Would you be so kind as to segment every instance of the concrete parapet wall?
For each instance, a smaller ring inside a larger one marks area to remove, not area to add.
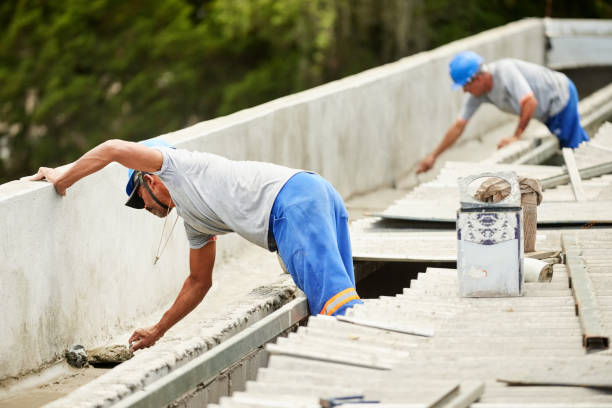
[[[126,169],[114,164],[74,185],[63,198],[56,195],[51,185],[41,182],[12,182],[0,186],[0,282],[0,308],[4,311],[0,333],[0,379],[33,370],[58,358],[65,348],[75,343],[91,345],[102,343],[115,334],[131,329],[133,322],[166,304],[175,296],[188,272],[187,244],[180,220],[158,265],[152,265],[164,221],[123,206]],[[178,147],[213,152],[235,159],[261,160],[317,171],[330,180],[344,197],[392,184],[399,177],[413,170],[418,160],[435,146],[458,113],[463,95],[450,89],[448,62],[456,52],[471,48],[490,60],[505,57],[515,57],[538,63],[544,63],[545,38],[542,20],[529,19],[514,23],[426,52],[334,82],[163,136]],[[481,109],[469,126],[464,139],[478,136],[508,118],[493,109]],[[219,239],[218,263],[249,243],[231,235]]]
[[[554,69],[560,69],[590,66],[607,66],[612,65],[612,20],[574,19],[544,19],[546,36],[550,39],[546,55],[547,65]]]

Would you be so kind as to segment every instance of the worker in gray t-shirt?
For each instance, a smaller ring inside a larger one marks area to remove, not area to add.
[[[501,140],[498,144],[498,149],[519,140],[532,117],[544,123],[559,140],[561,147],[576,148],[582,141],[590,140],[581,125],[578,110],[578,96],[575,86],[571,80],[563,74],[535,64],[515,59],[502,59],[483,66],[483,57],[471,51],[466,51],[456,55],[450,62],[450,72],[454,89],[462,88],[469,94],[458,117],[435,150],[421,161],[417,169],[417,173],[425,172],[432,168],[438,156],[454,143],[463,132],[468,121],[479,107],[484,103],[491,103],[503,111],[519,115],[519,122],[514,134]]]
[[[328,181],[316,174],[269,163],[249,161],[235,161],[213,154],[176,149],[160,139],[152,139],[139,143],[111,139],[84,154],[69,170],[42,168],[30,180],[46,179],[54,184],[56,190],[61,196],[75,182],[115,161],[129,168],[126,192],[129,198],[125,205],[138,209],[143,208],[160,217],[167,217],[173,207],[183,220],[190,249],[189,253],[190,273],[174,303],[154,326],[136,330],[128,340],[134,350],[151,346],[170,328],[198,305],[211,287],[217,235],[235,232],[255,244],[271,251],[277,251],[283,266],[292,277],[297,286],[304,291],[312,314],[340,315],[361,301],[356,291],[348,224],[348,214],[341,198]]]

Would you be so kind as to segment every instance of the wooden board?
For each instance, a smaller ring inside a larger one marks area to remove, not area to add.
[[[570,179],[572,187],[576,200],[577,201],[582,202],[586,201],[586,198],[584,190],[582,186],[582,182],[574,157],[573,150],[569,148],[563,148],[562,151],[563,156]]]

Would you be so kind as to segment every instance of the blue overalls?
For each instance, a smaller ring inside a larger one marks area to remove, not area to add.
[[[561,147],[576,148],[581,142],[590,140],[580,123],[580,117],[578,111],[578,95],[574,84],[568,77],[569,87],[569,92],[570,96],[567,105],[557,114],[551,117],[547,120],[546,124],[549,129],[559,140]]]
[[[343,315],[347,309],[362,302],[356,292],[347,213],[341,197],[327,181],[317,174],[301,172],[290,178],[276,197],[270,216],[270,226],[276,247],[283,262],[297,286],[306,293],[311,314]]]

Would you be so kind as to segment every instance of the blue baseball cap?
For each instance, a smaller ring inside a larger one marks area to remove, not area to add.
[[[129,197],[125,205],[133,208],[140,209],[144,208],[144,202],[141,197],[137,193],[137,188],[143,180],[142,175],[147,173],[140,171],[136,171],[133,169],[128,169],[128,180],[126,186],[126,193]],[[138,142],[149,147],[163,147],[176,148],[163,140],[155,138],[156,139],[150,139]]]
[[[484,60],[481,56],[471,51],[466,51],[456,54],[449,64],[450,75],[453,81],[452,89],[457,89],[462,87],[471,80],[474,75],[479,71],[480,67]]]

